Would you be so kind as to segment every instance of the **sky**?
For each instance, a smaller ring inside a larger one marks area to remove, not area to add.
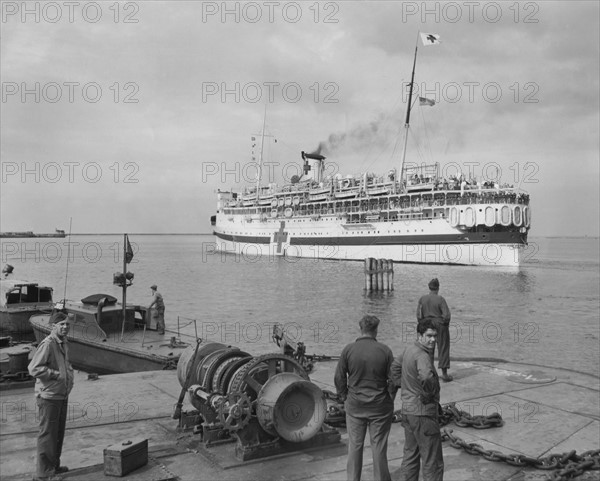
[[[262,183],[284,183],[300,171],[301,153],[324,145],[328,174],[354,174],[366,171],[381,175],[400,165],[409,82],[415,51],[418,46],[415,84],[421,95],[435,101],[435,106],[413,106],[406,161],[410,164],[439,163],[442,174],[460,173],[483,180],[497,179],[530,192],[533,236],[598,236],[600,219],[599,70],[599,3],[594,1],[554,2],[353,2],[202,2],[198,1],[72,2],[2,2],[0,77],[2,84],[1,140],[0,231],[52,232],[56,227],[78,233],[211,233],[210,218],[216,211],[216,191],[254,185],[264,123]],[[418,32],[439,34],[440,44],[423,47]]]

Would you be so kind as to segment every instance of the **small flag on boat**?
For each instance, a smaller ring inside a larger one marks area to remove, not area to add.
[[[440,35],[436,34],[426,33],[420,33],[422,42],[424,46],[439,44]]]
[[[433,106],[435,105],[435,101],[434,100],[422,97],[419,97],[419,102],[420,106]]]
[[[130,243],[127,234],[126,237],[126,247],[125,260],[127,264],[130,263],[134,256],[134,254]]]

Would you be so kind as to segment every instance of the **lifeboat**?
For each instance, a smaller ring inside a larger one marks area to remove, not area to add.
[[[492,227],[495,225],[496,221],[496,215],[494,207],[490,206],[486,206],[484,212],[484,222],[487,227]]]
[[[503,205],[500,209],[500,224],[503,226],[508,226],[510,225],[512,216],[510,207],[507,205]]]
[[[513,218],[513,224],[519,228],[522,224],[523,219],[522,218],[522,207],[519,205],[515,205],[512,210]]]
[[[469,206],[468,205],[465,209],[464,214],[464,220],[463,224],[467,227],[473,227],[475,224],[475,212],[473,208]]]
[[[450,225],[453,227],[457,227],[459,223],[459,211],[458,207],[454,206],[452,206],[450,210],[449,216],[450,218]]]

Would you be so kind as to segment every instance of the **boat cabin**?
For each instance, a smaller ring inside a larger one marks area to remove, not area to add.
[[[64,309],[70,314],[74,314],[75,320],[70,330],[74,336],[82,335],[89,339],[107,339],[111,334],[119,336],[122,332],[129,333],[138,330],[143,330],[145,326],[150,327],[148,311],[146,307],[135,305],[127,305],[125,322],[123,327],[123,310],[122,305],[117,303],[117,299],[111,295],[103,294],[97,294],[86,297],[79,302],[65,302]]]
[[[26,305],[45,304],[51,304],[53,290],[51,287],[41,286],[36,283],[10,279],[3,279],[0,285],[0,308],[22,307],[25,303]]]

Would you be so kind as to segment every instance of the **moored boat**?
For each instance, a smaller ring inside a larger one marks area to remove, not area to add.
[[[51,317],[57,310],[74,316],[68,335],[71,362],[76,369],[101,374],[107,374],[159,370],[175,368],[181,352],[188,344],[158,333],[154,320],[149,315],[147,308],[137,305],[126,305],[125,323],[123,320],[123,307],[112,295],[96,294],[78,301],[66,301],[51,313],[31,317],[30,322],[38,342],[48,335],[52,328]]]
[[[33,333],[29,318],[33,315],[51,311],[54,304],[52,298],[53,290],[51,287],[39,285],[38,283],[8,278],[2,278],[0,281],[0,330],[7,333],[16,338],[25,339],[27,334]]]

